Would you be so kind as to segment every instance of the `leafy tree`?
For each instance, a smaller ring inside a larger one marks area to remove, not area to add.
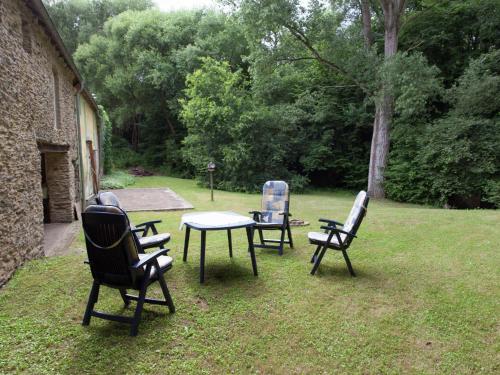
[[[214,161],[217,166],[217,187],[225,189],[247,191],[259,190],[265,180],[282,178],[290,180],[295,190],[302,189],[306,181],[303,177],[290,172],[290,155],[294,154],[291,140],[294,129],[290,127],[291,117],[295,117],[294,109],[287,106],[263,106],[253,100],[246,81],[241,71],[231,72],[228,62],[219,62],[209,58],[204,58],[202,67],[188,76],[186,94],[188,99],[182,101],[182,118],[188,128],[188,134],[184,141],[184,154],[189,163],[193,165],[197,176],[201,181],[206,180],[206,166],[209,161]],[[300,156],[295,152],[295,159]]]
[[[226,56],[235,64],[242,64],[246,46],[243,35],[235,25],[227,26],[230,22],[224,15],[211,12],[186,12],[166,13],[153,10],[139,12],[127,11],[111,19],[105,24],[103,32],[92,37],[89,43],[81,45],[75,54],[75,59],[92,90],[96,93],[97,99],[106,107],[115,126],[115,132],[128,139],[134,150],[143,154],[145,164],[157,167],[162,165],[171,171],[181,172],[186,170],[179,151],[180,143],[185,135],[184,125],[178,120],[179,108],[179,99],[183,97],[186,75],[199,67],[200,56],[215,55],[219,58]]]
[[[395,146],[391,152],[391,161],[388,172],[387,190],[390,198],[410,202],[448,205],[456,207],[478,207],[481,203],[500,207],[500,127],[499,123],[500,103],[498,99],[500,88],[500,52],[495,50],[472,61],[455,86],[448,91],[446,96],[453,108],[446,116],[427,125],[422,125],[416,128],[408,126],[409,121],[404,121],[396,125],[395,134]]]
[[[421,51],[427,58],[430,64],[435,65],[441,70],[446,87],[451,87],[456,79],[463,74],[471,59],[478,58],[481,54],[488,53],[491,47],[500,48],[500,18],[498,14],[500,7],[500,0],[476,0],[472,1],[456,0],[415,0],[415,5],[402,24],[400,35],[400,42],[402,50],[414,50]]]
[[[366,1],[359,4],[363,13],[365,49],[358,47],[355,53],[347,55],[339,48],[346,46],[349,52],[353,51],[348,42],[356,41],[349,32],[343,32],[343,22],[347,13],[341,11],[334,1],[328,10],[320,1],[312,1],[309,9],[304,9],[297,0],[265,0],[259,1],[241,0],[242,13],[248,24],[253,26],[255,30],[264,30],[264,35],[259,38],[269,45],[276,45],[289,35],[301,45],[306,55],[303,59],[312,58],[334,72],[349,79],[374,101],[375,111],[368,178],[368,190],[371,196],[384,197],[383,181],[389,147],[389,130],[393,114],[394,97],[390,91],[385,88],[387,82],[375,80],[373,75],[367,80],[366,73],[376,68],[373,64],[366,64],[361,71],[365,74],[360,76],[355,67],[360,66],[359,61],[375,60],[369,43],[373,40],[371,29],[371,15],[366,13],[371,10]],[[384,57],[387,62],[397,52],[400,23],[405,7],[405,0],[380,0],[380,5],[383,12],[384,38]],[[375,91],[371,82],[375,82]]]
[[[45,5],[63,40],[69,52],[73,54],[79,45],[88,42],[91,36],[101,32],[105,23],[108,19],[121,13],[127,10],[145,10],[153,7],[153,0],[44,0]]]
[[[104,127],[103,132],[103,155],[104,153],[103,162],[103,170],[104,174],[110,174],[113,169],[113,164],[112,141],[112,126],[111,122],[107,113],[101,105],[99,105],[99,112],[102,122],[102,126]]]

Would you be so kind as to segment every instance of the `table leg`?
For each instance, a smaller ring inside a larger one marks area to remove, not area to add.
[[[232,248],[232,243],[231,230],[229,229],[228,228],[227,233],[229,248],[229,255],[232,259],[233,255]]]
[[[246,228],[248,241],[249,250],[251,258],[254,275],[256,276],[258,275],[257,266],[254,248],[253,243],[253,228],[249,227]]]
[[[206,237],[206,231],[201,230],[201,246],[200,265],[200,283],[204,283],[204,277],[205,257]]]
[[[183,261],[186,262],[187,260],[188,248],[189,244],[190,232],[190,227],[186,226],[185,240],[184,247]]]

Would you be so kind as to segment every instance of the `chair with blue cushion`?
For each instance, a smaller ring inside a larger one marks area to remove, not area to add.
[[[155,224],[161,223],[161,220],[154,220],[135,225],[131,224],[132,229],[136,234],[141,245],[142,249],[159,248],[163,249],[165,244],[169,241],[171,237],[170,233],[158,233]],[[96,199],[97,204],[101,205],[118,207],[123,209],[118,197],[112,192],[98,192]],[[148,235],[151,230],[152,235]]]
[[[351,276],[356,276],[347,253],[347,251],[358,230],[365,215],[366,215],[369,198],[365,190],[358,193],[353,206],[344,224],[334,220],[326,219],[319,219],[319,221],[328,224],[320,227],[325,232],[308,232],[308,238],[310,243],[316,245],[316,249],[312,257],[311,261],[314,265],[311,271],[312,276],[315,274],[327,250],[331,249],[342,252],[344,258]]]
[[[254,247],[261,248],[278,249],[279,255],[283,254],[284,243],[288,243],[293,249],[293,243],[289,220],[290,215],[289,210],[289,205],[290,197],[288,184],[283,181],[267,181],[263,187],[263,193],[261,211],[252,211],[249,213],[253,214],[253,219],[256,223],[255,229],[259,233],[260,244],[254,244]],[[268,239],[263,237],[263,232],[268,230],[273,231],[280,231],[280,239]],[[288,240],[285,240],[285,234],[288,234]]]

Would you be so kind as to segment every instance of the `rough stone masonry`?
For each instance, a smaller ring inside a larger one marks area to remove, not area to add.
[[[17,267],[27,260],[43,255],[42,241],[43,237],[43,195],[41,183],[42,167],[46,170],[50,217],[52,222],[72,222],[74,205],[78,198],[78,167],[78,141],[75,97],[76,91],[74,86],[76,77],[59,52],[47,31],[47,26],[30,7],[34,0],[0,0],[0,285],[6,282]],[[45,152],[45,166],[41,165],[41,152]]]

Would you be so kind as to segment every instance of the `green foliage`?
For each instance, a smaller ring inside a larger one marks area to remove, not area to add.
[[[427,58],[432,65],[436,65],[443,73],[443,77],[447,87],[451,86],[456,78],[462,75],[470,60],[477,58],[482,54],[487,53],[491,47],[500,48],[500,18],[498,14],[500,7],[500,0],[476,0],[472,1],[456,0],[420,0],[415,2],[416,6],[407,16],[401,28],[400,39],[401,50],[411,49],[421,51]]]
[[[451,101],[454,107],[454,111],[459,114],[469,116],[478,116],[488,118],[498,117],[500,113],[500,50],[492,50],[491,52],[481,55],[477,60],[472,60],[468,68],[465,72],[458,80],[455,86],[450,92]]]
[[[200,181],[207,181],[206,167],[209,161],[215,162],[217,167],[216,176],[217,187],[230,190],[249,191],[259,190],[265,181],[271,179],[290,179],[295,175],[287,166],[287,162],[298,158],[298,154],[293,150],[293,137],[294,127],[290,125],[295,115],[294,109],[288,106],[262,106],[253,100],[241,71],[231,72],[229,64],[205,58],[201,68],[188,76],[186,94],[188,99],[182,101],[182,118],[188,128],[188,134],[184,141],[184,154],[187,161],[193,166],[195,174]],[[302,190],[308,179],[295,177],[293,189]]]
[[[456,85],[448,91],[447,96],[453,107],[448,115],[426,126],[409,126],[408,121],[399,123],[394,133],[394,142],[387,174],[386,188],[389,197],[396,200],[466,207],[473,207],[478,205],[480,201],[499,207],[500,147],[500,127],[499,123],[500,103],[497,96],[500,88],[499,52],[495,50],[472,61]]]
[[[70,54],[74,53],[80,44],[87,43],[92,35],[100,32],[108,18],[115,16],[127,10],[145,10],[153,7],[153,0],[43,0],[51,18],[55,24],[60,35],[64,43]]]
[[[200,56],[217,55],[219,59],[228,56],[228,60],[235,64],[241,64],[246,47],[243,35],[238,26],[224,15],[211,12],[186,12],[164,13],[154,10],[139,12],[127,11],[109,20],[104,26],[103,32],[92,37],[89,43],[80,45],[75,55],[76,61],[98,99],[107,109],[115,128],[115,133],[127,139],[134,152],[140,155],[147,168],[158,168],[180,174],[188,169],[181,156],[180,149],[181,142],[186,134],[185,126],[179,119],[179,101],[183,96],[186,75],[200,66]]]
[[[490,180],[494,175],[499,173],[500,157],[500,134],[497,121],[484,119],[466,118],[458,116],[450,116],[431,125],[428,130],[418,158],[429,179],[429,187],[428,196],[441,204],[452,202],[458,197],[468,199],[475,196],[480,197],[484,194],[484,183]]]
[[[113,189],[122,189],[134,183],[135,179],[133,176],[124,171],[117,170],[108,175],[104,175],[101,180],[101,184],[100,188],[104,190]]]
[[[391,95],[395,98],[394,109],[395,115],[404,118],[408,121],[416,116],[420,116],[424,115],[428,109],[428,104],[431,100],[436,99],[443,94],[443,89],[440,81],[437,77],[439,72],[435,66],[429,65],[425,57],[420,53],[409,54],[405,52],[398,53],[382,65],[379,72],[381,81],[385,82],[384,89],[389,91]]]
[[[99,111],[100,117],[102,122],[101,123],[103,127],[103,154],[101,158],[103,161],[103,166],[104,174],[108,174],[112,172],[113,168],[113,163],[112,140],[112,124],[107,113],[101,105],[99,105]]]
[[[78,47],[75,60],[97,100],[106,108],[113,126],[113,166],[120,169],[139,165],[158,172],[181,176],[194,176],[206,185],[206,163],[217,162],[216,183],[219,189],[255,191],[268,179],[284,179],[292,183],[295,192],[307,185],[356,189],[366,188],[374,106],[386,89],[396,102],[390,138],[392,143],[386,175],[387,196],[402,201],[458,205],[454,200],[479,193],[483,204],[498,205],[498,175],[495,156],[486,154],[491,147],[486,134],[497,140],[500,90],[498,41],[500,1],[496,0],[419,0],[408,2],[400,34],[400,52],[387,61],[383,57],[383,16],[378,2],[371,2],[375,42],[371,49],[364,46],[361,28],[359,1],[304,2],[296,0],[232,1],[234,11],[227,14],[205,11],[163,13],[152,9],[150,0],[65,0],[52,3],[49,9],[65,40]],[[446,145],[446,137],[457,140],[455,145]],[[459,170],[458,165],[467,165],[466,173]],[[332,63],[325,63],[315,53]]]
[[[131,149],[127,141],[121,137],[117,136],[112,136],[112,143],[113,165],[114,169],[120,170],[138,166],[144,166],[145,164],[143,156]]]

